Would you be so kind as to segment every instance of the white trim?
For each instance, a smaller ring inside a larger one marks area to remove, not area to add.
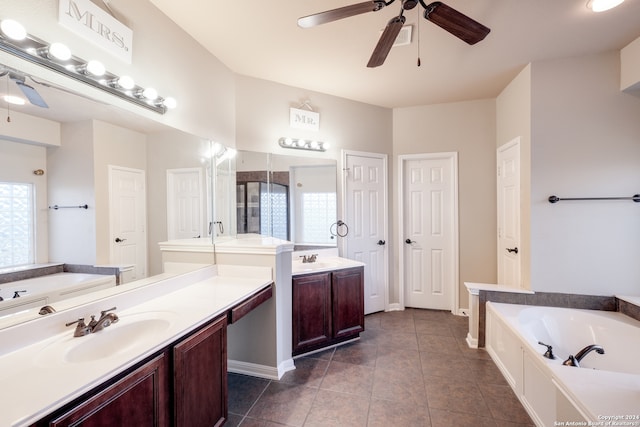
[[[279,380],[287,372],[295,369],[295,365],[293,359],[291,358],[284,361],[276,368],[270,366],[251,363],[228,359],[227,364],[227,368],[228,372],[242,374],[272,380]]]
[[[389,221],[388,170],[388,158],[387,154],[348,150],[341,150],[341,218],[345,218],[346,214],[346,178],[345,174],[346,170],[347,156],[371,157],[369,158],[379,159],[383,161],[383,190],[384,222],[383,220],[384,228],[383,233],[385,240],[389,241]],[[390,275],[391,268],[390,267],[390,248],[387,244],[387,249],[384,253],[385,259],[384,305],[384,311],[390,311],[389,293]],[[346,244],[345,239],[339,239],[338,246],[340,254],[344,254]]]
[[[453,278],[454,288],[452,293],[451,312],[455,314],[459,311],[459,289],[460,285],[459,280],[459,213],[458,190],[458,152],[442,152],[440,153],[429,153],[402,155],[398,155],[398,213],[399,223],[397,240],[398,244],[399,274],[399,305],[404,308],[405,306],[404,266],[403,247],[404,225],[402,219],[404,216],[404,199],[403,195],[404,187],[404,175],[405,161],[410,160],[425,159],[429,160],[442,159],[449,159],[451,162],[452,170],[453,192],[452,196],[453,210],[453,237],[452,235],[454,253],[453,268]]]

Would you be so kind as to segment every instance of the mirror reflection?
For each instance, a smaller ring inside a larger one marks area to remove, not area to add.
[[[125,291],[135,286],[146,285],[166,276],[158,243],[172,239],[196,238],[212,240],[236,228],[230,218],[228,201],[217,210],[214,189],[228,184],[230,175],[225,147],[90,99],[0,64],[0,111],[3,115],[0,130],[0,300],[0,328],[39,317],[36,308],[50,303],[58,310],[102,297],[105,287],[114,287],[107,292]],[[51,264],[70,266],[85,273],[112,276],[115,267],[124,271],[118,279],[99,286],[69,282],[70,276],[55,269]],[[46,102],[46,107],[33,104],[25,97],[23,105],[8,104],[4,95],[24,96],[15,80],[20,80]],[[22,281],[34,265],[48,265],[46,275],[57,275],[52,285],[48,287]],[[227,162],[227,183],[218,179]],[[70,293],[58,292],[67,287]]]
[[[337,245],[336,237],[331,233],[331,225],[337,221],[337,165],[336,160],[246,151],[239,151],[236,160],[236,217],[238,234],[256,233],[291,241],[295,244],[295,250],[333,247]]]

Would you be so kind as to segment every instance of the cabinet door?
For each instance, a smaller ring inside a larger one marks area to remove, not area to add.
[[[364,310],[363,267],[333,271],[332,287],[333,323],[334,339],[356,334],[364,330]]]
[[[227,418],[227,363],[226,340],[226,317],[222,317],[174,346],[174,380],[175,424],[178,427],[205,426],[218,426],[224,424]]]
[[[168,378],[167,356],[163,353],[107,388],[97,393],[81,404],[76,406],[55,419],[49,422],[49,426],[55,427],[72,426],[95,427],[130,426],[155,426],[160,427],[169,425],[169,406],[167,396]]]
[[[293,287],[292,291],[293,299],[293,354],[299,353],[305,349],[318,345],[331,339],[332,335],[331,324],[331,273],[320,273],[293,277]]]

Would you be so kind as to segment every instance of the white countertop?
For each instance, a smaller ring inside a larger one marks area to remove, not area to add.
[[[323,256],[319,256],[315,262],[305,263],[300,259],[294,259],[292,262],[292,276],[295,276],[304,274],[324,272],[364,266],[365,264],[361,262],[336,256],[331,256],[327,257]]]
[[[525,289],[520,288],[510,287],[503,285],[483,283],[468,282],[464,282],[465,287],[467,288],[468,292],[474,295],[478,295],[480,290],[488,291],[505,292],[513,293],[534,294],[535,292]]]
[[[144,302],[116,311],[120,320],[102,331],[79,338],[73,337],[73,327],[68,328],[49,337],[6,353],[0,357],[0,399],[2,406],[0,413],[0,426],[25,426],[34,422],[157,351],[165,347],[190,331],[223,313],[238,303],[271,284],[270,269],[260,268],[260,274],[251,274],[251,267],[219,269],[212,266],[209,270],[188,276],[196,279],[190,283],[183,283],[177,278],[158,287],[166,292],[149,300],[148,295],[153,286],[136,289],[128,296],[130,300],[142,299]],[[85,340],[109,339],[109,334],[118,334],[118,329],[125,327],[141,317],[167,320],[168,327],[161,329],[122,345],[115,354],[85,362],[69,362],[64,355],[66,347],[75,346]],[[25,325],[14,327],[12,331],[0,331],[0,339],[10,339],[21,326],[28,333],[38,322],[29,322]],[[79,309],[74,309],[74,313],[55,313],[56,331],[60,331],[58,323],[73,321]],[[98,303],[104,309],[117,302],[106,298]],[[96,314],[95,307],[91,306],[90,313]],[[119,295],[120,303],[127,295]],[[55,319],[42,319],[50,323]],[[52,325],[42,328],[52,329]],[[204,272],[208,278],[203,278]]]

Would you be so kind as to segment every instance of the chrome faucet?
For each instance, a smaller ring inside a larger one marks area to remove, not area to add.
[[[592,351],[596,351],[599,354],[606,354],[602,346],[594,344],[586,346],[582,349],[575,355],[570,355],[563,363],[563,365],[568,366],[580,367],[579,362],[588,354]]]
[[[313,254],[311,255],[303,255],[302,258],[303,258],[302,262],[305,263],[311,263],[316,262],[318,254]]]
[[[81,318],[75,321],[64,324],[68,327],[76,323],[77,325],[73,337],[81,337],[91,333],[98,332],[114,323],[118,322],[119,318],[116,314],[111,312],[117,308],[113,307],[109,309],[101,311],[101,315],[99,319],[95,321],[95,315],[92,315],[89,324],[85,324],[85,319]]]

